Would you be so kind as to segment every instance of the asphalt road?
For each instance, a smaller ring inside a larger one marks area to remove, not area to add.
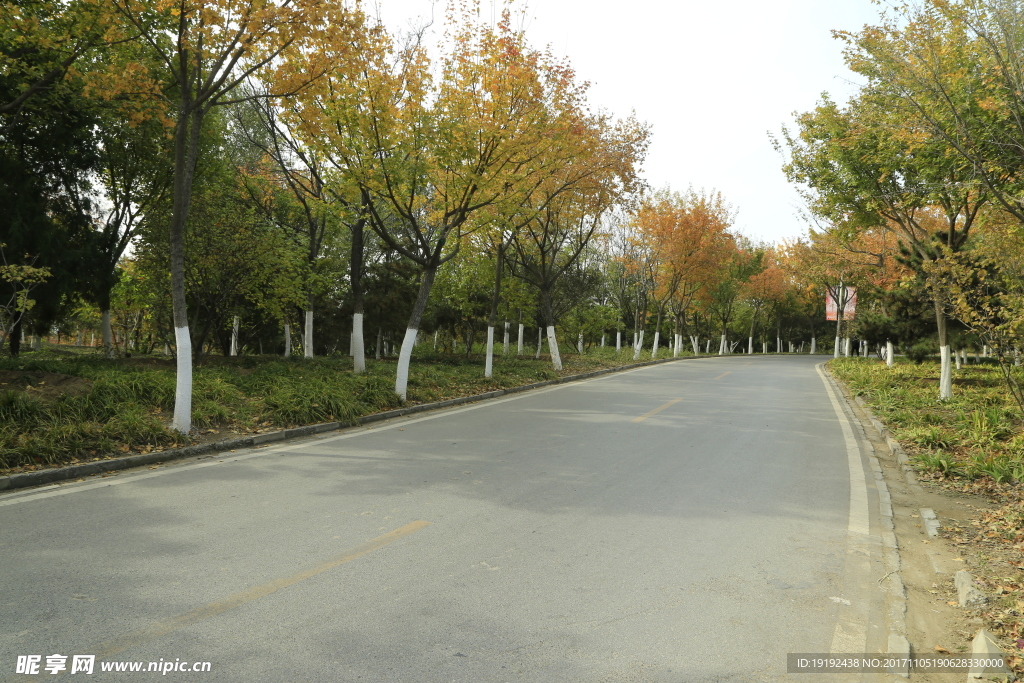
[[[815,365],[822,356],[708,358],[665,364],[319,437],[0,497],[0,679],[76,679],[78,674],[15,675],[18,655],[68,655],[97,655],[93,680],[486,682],[823,680],[786,674],[786,653],[885,648],[873,544],[878,520],[851,516],[851,502],[873,500],[873,479],[852,467],[841,424]],[[101,673],[101,662],[212,662],[209,673]]]

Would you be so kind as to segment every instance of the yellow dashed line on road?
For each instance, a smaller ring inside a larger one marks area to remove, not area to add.
[[[648,412],[643,415],[633,419],[632,422],[637,423],[641,422],[654,415],[664,410],[682,400],[682,398],[676,398]]]
[[[164,621],[157,622],[120,638],[103,644],[98,654],[98,658],[106,658],[206,619],[223,613],[246,604],[351,561],[429,526],[430,522],[418,520],[348,550],[342,554],[295,574],[277,579],[262,585],[256,586]]]
[[[731,371],[728,371],[714,378],[714,380],[717,380],[722,378],[729,374],[731,374]]]

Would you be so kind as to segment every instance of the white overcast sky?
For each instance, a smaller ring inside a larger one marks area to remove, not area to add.
[[[750,238],[774,242],[803,235],[807,229],[797,215],[801,201],[781,173],[782,157],[773,149],[768,134],[792,122],[793,112],[811,110],[824,90],[841,102],[855,89],[856,77],[844,68],[840,43],[831,36],[832,29],[856,30],[867,23],[876,23],[879,7],[866,0],[680,0],[663,2],[608,0],[522,0],[514,5],[526,10],[526,33],[532,44],[569,58],[580,80],[591,81],[590,102],[623,117],[632,112],[652,126],[652,142],[643,173],[651,187],[718,189],[738,212],[736,226]],[[416,20],[435,18],[434,27],[442,27],[446,0],[367,0],[364,6],[377,6],[383,21],[393,29],[403,29]],[[481,0],[485,12],[490,12],[491,0]]]

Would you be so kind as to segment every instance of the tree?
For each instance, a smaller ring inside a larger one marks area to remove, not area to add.
[[[250,78],[262,76],[270,83],[268,95],[285,96],[295,93],[323,74],[329,66],[323,56],[311,57],[307,53],[300,69],[289,58],[306,47],[312,34],[320,33],[333,36],[360,23],[359,13],[317,0],[282,1],[264,0],[219,0],[215,2],[179,0],[154,7],[141,0],[112,0],[125,21],[127,32],[135,31],[173,82],[173,160],[172,205],[169,227],[171,290],[177,354],[177,375],[173,429],[186,434],[191,429],[192,345],[189,331],[185,284],[185,234],[204,120],[213,108],[253,97],[237,89]]]
[[[791,161],[784,167],[790,181],[806,186],[805,195],[811,212],[845,233],[848,240],[856,231],[886,229],[895,232],[908,251],[909,263],[926,263],[963,247],[983,206],[989,201],[989,193],[975,181],[975,171],[952,151],[944,139],[914,125],[907,125],[905,108],[887,91],[888,83],[876,83],[867,87],[843,109],[827,99],[814,111],[799,118],[800,133],[797,138],[783,131]],[[945,313],[938,296],[934,302],[941,358],[940,401],[952,396],[952,368]]]
[[[10,334],[20,328],[21,321],[36,303],[31,297],[32,291],[49,277],[50,273],[48,269],[35,267],[31,265],[20,265],[8,263],[4,250],[4,245],[0,242],[0,349],[7,342]],[[17,345],[11,344],[11,356],[17,356]]]

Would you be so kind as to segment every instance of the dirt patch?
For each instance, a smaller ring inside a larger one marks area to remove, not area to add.
[[[46,372],[24,371],[6,371],[0,371],[0,391],[11,390],[24,392],[33,398],[43,401],[52,401],[62,396],[80,396],[88,394],[92,388],[92,382],[82,377]]]

